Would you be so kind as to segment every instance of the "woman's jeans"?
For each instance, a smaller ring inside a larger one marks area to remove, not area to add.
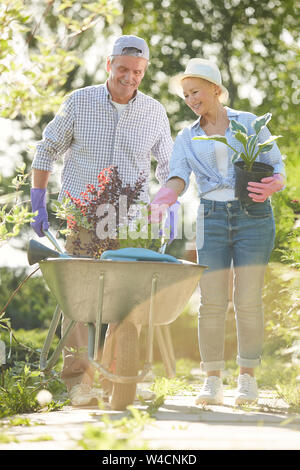
[[[200,281],[201,298],[198,328],[200,353],[202,361],[202,369],[208,371],[224,369],[225,318],[229,299],[229,275],[233,265],[234,283],[233,301],[236,319],[238,351],[237,360],[238,366],[252,368],[260,364],[264,334],[262,296],[265,269],[274,245],[275,227],[273,214],[270,202],[243,204],[237,200],[222,202],[202,199],[199,208],[197,222],[197,242],[198,264],[209,266],[204,272]]]

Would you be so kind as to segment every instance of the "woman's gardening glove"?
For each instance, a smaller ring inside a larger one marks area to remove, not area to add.
[[[248,186],[247,188],[249,192],[249,197],[255,202],[263,202],[270,196],[274,193],[280,190],[284,187],[284,177],[280,174],[275,174],[272,176],[263,178],[260,183],[258,182],[248,182]]]
[[[167,217],[164,228],[165,231],[169,231],[169,237],[168,245],[172,243],[172,241],[176,238],[177,234],[178,222],[178,211],[180,204],[177,200],[173,205],[169,207]]]
[[[158,192],[153,200],[150,205],[149,212],[149,216],[148,220],[152,223],[159,223],[162,219],[168,208],[174,204],[177,200],[177,194],[172,188],[162,187]]]
[[[46,207],[46,189],[36,188],[31,188],[31,196],[32,212],[38,211],[38,213],[34,220],[31,224],[31,226],[40,238],[44,236],[43,230],[48,230],[49,228],[48,215]]]

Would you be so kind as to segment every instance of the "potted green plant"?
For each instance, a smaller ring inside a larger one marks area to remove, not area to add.
[[[265,115],[258,117],[253,121],[252,126],[255,133],[249,135],[245,126],[235,120],[230,120],[230,129],[234,136],[243,146],[243,151],[239,152],[229,144],[226,137],[221,135],[203,136],[194,137],[193,140],[214,140],[225,144],[234,151],[232,162],[234,165],[236,175],[235,188],[235,196],[244,202],[254,202],[249,197],[247,187],[249,181],[260,182],[262,178],[273,175],[274,168],[272,166],[262,162],[256,161],[258,155],[264,154],[268,152],[272,149],[275,140],[282,136],[271,136],[263,143],[258,142],[259,133],[267,124],[271,120],[272,114],[267,112]]]

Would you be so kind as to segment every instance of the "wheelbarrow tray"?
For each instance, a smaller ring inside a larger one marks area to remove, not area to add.
[[[92,323],[97,321],[99,309],[101,308],[102,323],[117,323],[126,319],[136,324],[147,325],[149,321],[149,316],[152,280],[156,278],[156,292],[153,300],[153,325],[166,325],[173,322],[182,312],[194,291],[205,267],[183,260],[179,263],[156,262],[150,261],[134,261],[98,260],[86,258],[50,258],[40,262],[40,268],[46,283],[57,301],[65,316],[77,322]]]

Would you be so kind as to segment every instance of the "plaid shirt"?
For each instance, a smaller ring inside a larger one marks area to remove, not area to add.
[[[197,136],[206,135],[200,124],[200,117],[195,122],[181,131],[176,138],[170,163],[170,172],[167,178],[176,177],[182,178],[185,182],[185,188],[182,194],[186,191],[189,185],[190,172],[194,172],[198,188],[200,198],[215,189],[234,188],[235,180],[235,174],[234,167],[231,161],[234,152],[229,147],[228,152],[228,174],[224,178],[218,171],[215,149],[215,142],[211,140],[203,141],[192,140],[192,138]],[[272,165],[275,173],[285,174],[284,164],[282,160],[281,154],[276,143],[274,143],[273,148],[266,154],[259,155],[257,160]],[[256,116],[252,113],[239,111],[226,107],[228,119],[234,119],[243,124],[247,129],[249,135],[254,133],[251,123],[255,120]],[[243,146],[234,136],[228,127],[225,134],[230,145],[239,152],[243,151]],[[271,134],[266,127],[259,132],[259,143],[265,142]]]
[[[62,185],[58,200],[62,200],[67,189],[75,197],[80,197],[80,193],[85,190],[88,183],[97,185],[97,175],[103,169],[112,165],[117,166],[121,178],[124,184],[134,185],[142,171],[146,177],[141,198],[144,202],[149,202],[148,189],[151,167],[151,154],[156,158],[157,164],[155,175],[161,185],[165,183],[169,170],[169,161],[173,146],[168,119],[164,107],[156,100],[138,91],[130,101],[118,121],[117,110],[111,102],[111,98],[106,84],[91,86],[74,91],[65,100],[56,116],[46,127],[43,133],[43,139],[37,143],[35,156],[31,168],[53,172],[53,163],[60,157],[64,155],[64,162],[61,179]]]

